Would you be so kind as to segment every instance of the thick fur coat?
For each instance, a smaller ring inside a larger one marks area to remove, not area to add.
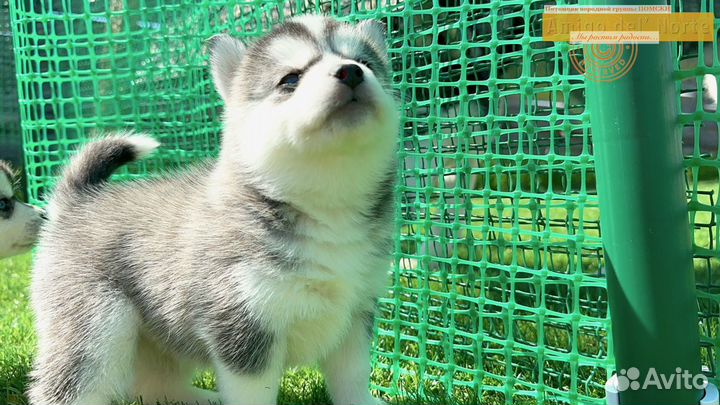
[[[398,122],[393,99],[388,93],[388,68],[383,27],[372,21],[353,26],[314,15],[291,20],[248,47],[227,36],[215,37],[211,42],[213,79],[226,104],[222,148],[219,161],[162,179],[110,185],[105,181],[117,167],[149,154],[159,145],[143,135],[114,135],[87,145],[70,163],[49,204],[50,221],[43,231],[33,272],[32,299],[40,345],[29,394],[32,405],[105,405],[114,400],[141,396],[148,403],[165,400],[207,403],[218,399],[227,405],[274,404],[281,376],[286,366],[319,364],[326,377],[330,395],[336,405],[365,405],[379,402],[368,394],[370,332],[375,301],[385,288],[390,261],[395,147]],[[190,386],[196,368],[208,366],[216,370],[219,393],[207,392]]]

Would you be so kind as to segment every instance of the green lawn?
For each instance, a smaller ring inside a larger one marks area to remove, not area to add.
[[[35,342],[32,323],[32,318],[28,301],[29,271],[31,260],[30,254],[0,261],[0,404],[17,405],[26,404],[23,393],[27,382],[26,375],[30,368]]]

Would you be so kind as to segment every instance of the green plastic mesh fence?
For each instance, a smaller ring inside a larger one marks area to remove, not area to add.
[[[0,155],[4,159],[8,159],[17,164],[21,163],[22,157],[22,138],[20,130],[20,117],[17,96],[17,86],[15,78],[15,67],[13,55],[12,38],[10,26],[9,3],[4,0],[0,0]]]
[[[382,298],[376,320],[372,388],[381,395],[452,399],[460,403],[513,404],[603,404],[602,387],[612,366],[608,313],[588,111],[584,108],[584,80],[569,64],[568,45],[541,41],[541,13],[546,0],[288,1],[98,0],[93,2],[13,0],[12,15],[29,192],[39,204],[71,150],[96,132],[129,128],[150,133],[165,143],[161,154],[120,174],[120,178],[148,176],[216,154],[218,143],[220,102],[208,78],[206,40],[217,32],[230,31],[241,37],[255,37],[289,15],[322,11],[346,20],[377,19],[386,22],[395,89],[400,93],[403,127],[399,139],[399,188],[393,277],[387,297]],[[704,297],[716,317],[718,305],[707,290]],[[714,208],[704,204],[709,218]],[[709,196],[698,190],[697,199]]]
[[[682,132],[685,158],[687,192],[690,215],[690,222],[694,229],[693,240],[694,267],[699,311],[702,362],[710,370],[706,373],[716,385],[720,382],[718,352],[720,345],[720,248],[717,244],[717,238],[720,228],[716,218],[720,211],[718,203],[720,161],[718,156],[719,148],[718,141],[720,116],[717,111],[717,79],[720,73],[717,33],[720,28],[720,1],[681,1],[672,1],[674,11],[714,13],[715,42],[702,44],[688,43],[678,46],[676,54],[676,73],[678,96],[679,125]]]

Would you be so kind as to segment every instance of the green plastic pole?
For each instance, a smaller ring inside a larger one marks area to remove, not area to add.
[[[676,120],[677,112],[670,43],[639,45],[636,63],[625,76],[610,82],[587,81],[587,98],[595,150],[597,187],[600,209],[616,370],[640,369],[640,377],[637,381],[642,385],[651,367],[666,378],[676,374],[678,368],[693,375],[701,373],[697,308],[692,267],[691,238],[685,194],[681,138]],[[657,389],[654,385],[644,389],[629,389],[620,393],[620,405],[697,405],[704,391],[690,388]],[[665,1],[602,0],[584,1],[588,5],[666,5]]]

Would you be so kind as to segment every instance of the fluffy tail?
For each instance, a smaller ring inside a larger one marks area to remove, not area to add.
[[[104,185],[115,170],[122,166],[151,154],[160,144],[151,137],[144,135],[114,135],[99,140],[86,145],[71,161],[65,170],[54,192],[54,199],[59,199],[65,202],[69,202],[79,198],[86,194],[96,191]]]

